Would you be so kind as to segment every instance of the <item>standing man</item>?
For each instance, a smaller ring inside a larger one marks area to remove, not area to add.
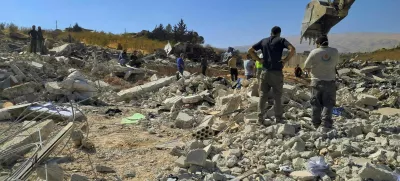
[[[266,108],[266,104],[268,100],[268,93],[272,87],[274,102],[274,106],[275,120],[277,123],[283,121],[283,111],[281,99],[283,91],[283,81],[284,79],[282,70],[284,66],[292,57],[295,53],[295,49],[293,45],[289,43],[286,39],[280,37],[281,31],[281,27],[276,26],[271,29],[271,36],[263,39],[251,47],[248,52],[252,57],[253,59],[257,60],[263,64],[263,70],[261,74],[260,93],[260,99],[258,107],[259,111],[259,123],[263,124],[265,119]],[[290,53],[287,57],[282,59],[282,56],[284,48],[289,49]],[[263,59],[259,58],[255,52],[261,50],[263,55]]]
[[[205,77],[206,76],[206,72],[208,64],[208,62],[206,58],[202,57],[201,58],[201,65],[202,73]]]
[[[37,42],[38,37],[38,33],[35,28],[35,25],[33,25],[32,27],[32,31],[31,29],[28,33],[31,39],[30,46],[30,53],[32,53],[32,52],[36,54]]]
[[[179,58],[177,60],[177,67],[179,74],[178,76],[177,74],[177,79],[179,79],[181,75],[182,76],[183,76],[184,68],[184,53],[181,53]]]
[[[311,51],[304,65],[304,69],[311,74],[311,91],[312,119],[313,127],[318,128],[321,124],[323,120],[323,127],[330,129],[333,125],[332,116],[333,108],[335,104],[336,100],[336,86],[335,82],[336,74],[336,67],[339,62],[339,54],[337,49],[329,47],[328,36],[321,36],[316,40],[317,48]]]
[[[246,56],[247,59],[244,62],[244,67],[246,79],[248,80],[254,77],[255,68],[255,64],[253,60],[252,61],[251,56],[252,55],[248,54]]]
[[[235,56],[234,54],[233,57],[232,55],[228,61],[228,65],[230,69],[231,78],[232,82],[236,81],[238,78],[237,60],[237,58]]]
[[[44,39],[42,31],[40,26],[38,26],[37,37],[38,35],[38,48],[40,52],[41,55],[45,54],[44,53]]]

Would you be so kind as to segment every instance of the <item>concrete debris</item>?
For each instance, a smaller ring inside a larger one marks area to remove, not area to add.
[[[183,141],[181,132],[190,132],[193,139],[185,144],[171,144],[156,149],[172,149],[168,152],[174,157],[174,163],[165,163],[166,168],[156,178],[160,180],[171,180],[171,174],[182,180],[316,180],[318,176],[323,180],[396,180],[396,172],[400,166],[400,157],[398,153],[400,145],[400,99],[399,62],[390,60],[364,63],[356,61],[348,62],[338,69],[341,78],[337,82],[338,87],[336,105],[333,115],[334,124],[331,130],[314,129],[311,122],[311,97],[309,89],[299,83],[284,82],[282,100],[284,112],[284,123],[275,123],[273,104],[267,110],[268,118],[259,123],[257,105],[260,100],[258,92],[259,83],[257,79],[243,80],[239,86],[222,77],[208,77],[191,71],[191,67],[199,67],[199,63],[185,60],[185,70],[182,78],[170,75],[175,73],[175,59],[170,58],[176,51],[167,47],[169,53],[160,55],[156,52],[140,59],[149,67],[154,67],[160,71],[119,65],[117,61],[119,51],[76,43],[47,42],[50,55],[34,55],[23,52],[24,42],[19,43],[7,43],[7,53],[0,52],[0,99],[16,105],[0,109],[0,120],[12,120],[22,115],[28,119],[47,117],[52,120],[25,122],[25,126],[34,126],[17,134],[1,146],[2,151],[39,141],[39,131],[43,138],[48,137],[55,126],[54,122],[62,124],[71,120],[72,110],[50,104],[43,104],[44,101],[79,104],[98,105],[102,102],[117,106],[125,106],[127,102],[147,118],[138,122],[143,129],[154,135],[162,138],[165,126],[184,130],[176,130],[179,134],[167,132]],[[78,148],[95,149],[95,145],[78,128],[71,132],[71,144]],[[330,169],[326,169],[317,174],[306,170],[306,164],[315,156],[323,157]],[[97,165],[95,171],[106,174],[121,171],[107,166]],[[123,178],[139,177],[135,171],[128,169]],[[92,180],[73,173],[70,180]],[[217,65],[211,64],[210,67],[225,69],[226,65]],[[13,158],[5,159],[0,156],[2,162],[17,161]],[[56,117],[55,111],[63,112],[62,118]],[[173,69],[164,72],[164,67],[173,67]],[[86,116],[77,112],[74,117]],[[118,151],[113,156],[124,153]],[[112,155],[107,155],[107,159],[112,159]],[[108,125],[98,129],[107,129]]]

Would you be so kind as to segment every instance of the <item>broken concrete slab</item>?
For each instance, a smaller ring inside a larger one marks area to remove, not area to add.
[[[376,106],[378,105],[378,100],[379,102],[378,98],[377,98],[374,96],[366,94],[361,94],[357,96],[358,99],[356,103],[358,105]]]
[[[347,68],[342,68],[344,69],[339,69],[338,72],[339,76],[347,75],[347,74],[351,73],[351,69]]]
[[[190,165],[189,165],[187,161],[187,157],[183,156],[181,156],[176,160],[175,161],[175,165],[181,168],[189,168]]]
[[[174,76],[170,76],[172,77],[168,77],[162,78],[154,82],[150,82],[143,85],[137,86],[134,87],[129,89],[123,90],[117,93],[118,97],[119,95],[119,100],[130,100],[132,97],[137,96],[143,93],[147,92],[151,92],[155,91],[160,88],[166,86],[170,84],[176,80],[176,77]]]
[[[24,125],[24,129],[26,129],[26,130],[20,133],[12,139],[1,146],[0,151],[12,150],[25,145],[32,143],[38,142],[41,140],[45,140],[50,134],[52,132],[55,125],[53,121],[51,120],[47,120],[36,124],[36,122],[34,121],[29,121]],[[15,155],[14,156],[10,156],[1,161],[2,163],[9,164],[20,158],[20,156],[25,154],[25,153],[29,151],[29,150],[24,149],[22,150],[14,151]]]
[[[393,108],[387,107],[383,107],[385,108],[380,108],[377,110],[373,111],[374,113],[378,113],[382,115],[391,116],[395,115],[397,115],[395,114],[400,115],[400,109]]]
[[[50,94],[61,95],[67,95],[72,92],[62,88],[58,82],[47,82],[46,84],[45,82],[45,87],[46,91],[50,93]]]
[[[72,49],[71,44],[65,44],[63,45],[62,45],[58,47],[54,47],[54,48],[49,50],[49,52],[51,55],[62,56],[68,56],[72,53]]]
[[[175,104],[180,104],[178,103],[182,102],[183,96],[174,96],[176,97],[172,97],[165,100],[164,100],[163,104],[164,102],[164,106],[166,106],[166,108],[170,108]]]
[[[200,95],[195,95],[191,96],[187,96],[182,98],[182,102],[186,104],[192,104],[197,103],[203,100],[203,97]]]
[[[360,70],[360,73],[367,74],[367,73],[371,73],[382,69],[381,68],[380,66],[367,66],[369,67],[365,67]]]
[[[10,67],[15,74],[19,76],[16,76],[20,79],[17,79],[21,82],[25,80],[26,79],[26,75],[19,69],[19,67],[13,64],[11,65],[10,66]]]
[[[22,96],[30,94],[32,94],[37,91],[40,90],[40,85],[34,82],[28,82],[23,84],[11,87],[4,89],[1,95],[1,97],[2,97],[9,99],[13,99]]]
[[[379,168],[371,164],[367,163],[366,165],[361,168],[358,175],[363,179],[383,180],[388,181],[397,181],[397,177],[391,172],[388,171],[384,169]]]

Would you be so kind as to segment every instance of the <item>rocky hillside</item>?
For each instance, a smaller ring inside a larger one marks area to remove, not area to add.
[[[347,33],[343,34],[333,34],[329,35],[331,46],[338,48],[340,52],[369,52],[377,50],[383,48],[392,48],[400,44],[400,34],[378,33]],[[307,41],[300,44],[300,36],[290,36],[286,38],[296,47],[298,52],[308,51],[316,47],[313,45],[309,45]],[[247,51],[250,45],[240,46],[234,47],[241,51]]]

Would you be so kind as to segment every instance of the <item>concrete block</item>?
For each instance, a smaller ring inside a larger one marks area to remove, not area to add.
[[[378,98],[377,98],[374,96],[366,94],[361,94],[357,96],[358,100],[357,100],[356,104],[361,105],[373,106],[377,106],[378,104]]]
[[[164,102],[164,106],[166,106],[166,108],[170,108],[175,104],[182,102],[183,96],[174,96],[176,97],[172,97],[165,100],[164,100],[163,104]]]
[[[176,77],[174,76],[170,76],[172,77],[165,77],[153,82],[149,82],[143,85],[137,86],[127,89],[121,91],[117,93],[119,100],[130,100],[132,97],[137,96],[143,93],[146,93],[155,91],[160,88],[166,86],[170,84],[176,80]]]
[[[45,87],[46,91],[52,94],[61,95],[66,95],[70,92],[68,90],[64,89],[60,86],[58,82],[47,82],[46,84],[45,82]]]
[[[188,114],[181,112],[180,111],[175,121],[175,126],[178,128],[185,129],[192,128],[193,126],[193,117],[188,115]]]
[[[189,151],[189,152],[187,156],[187,163],[190,164],[201,166],[205,166],[207,157],[207,154],[205,150],[203,149],[196,149]]]

